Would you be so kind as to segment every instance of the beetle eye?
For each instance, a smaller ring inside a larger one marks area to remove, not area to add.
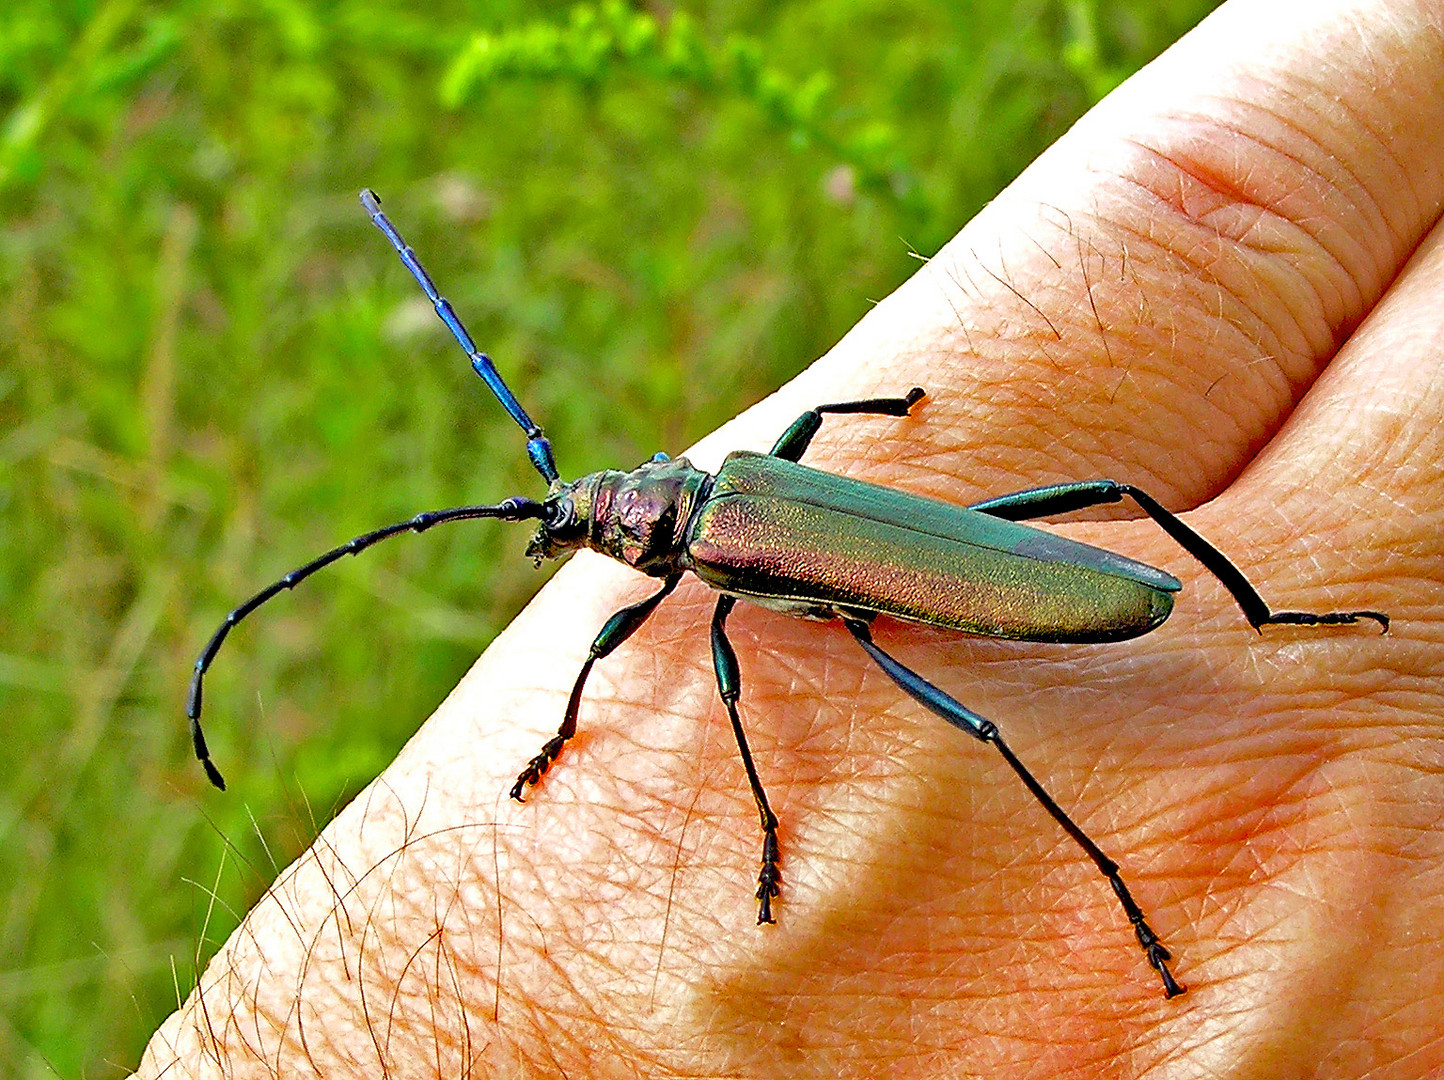
[[[546,504],[546,515],[544,523],[547,530],[555,532],[564,530],[573,524],[575,519],[575,507],[573,501],[569,498],[563,498]]]

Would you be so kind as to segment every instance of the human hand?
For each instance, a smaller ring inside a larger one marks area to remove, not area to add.
[[[998,725],[1023,760],[1121,868],[1191,992],[1167,1003],[1104,881],[992,753],[923,711],[871,665],[845,631],[739,605],[728,626],[742,662],[744,724],[783,831],[778,926],[755,928],[756,815],[717,694],[705,635],[714,595],[689,581],[591,677],[577,737],[523,807],[504,799],[516,772],[554,730],[590,640],[609,614],[655,586],[598,557],[578,556],[485,655],[396,761],[276,883],[152,1042],[142,1075],[233,1075],[432,1075],[712,1076],[1432,1076],[1444,1065],[1444,787],[1438,570],[1444,499],[1444,243],[1435,227],[1444,195],[1444,10],[1425,2],[1250,5],[1236,0],[1092,113],[809,372],[699,446],[692,460],[713,469],[728,448],[765,448],[797,413],[820,402],[929,389],[911,419],[831,417],[805,460],[813,466],[964,503],[1048,482],[1110,476],[1151,492],[1226,553],[1277,608],[1380,608],[1394,618],[1387,638],[1359,628],[1250,630],[1225,592],[1148,521],[1071,523],[1056,530],[1172,571],[1186,583],[1173,618],[1150,636],[1111,646],[1050,646],[978,640],[879,619],[877,642]]]

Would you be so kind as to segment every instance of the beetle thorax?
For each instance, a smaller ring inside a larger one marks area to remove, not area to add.
[[[555,558],[584,546],[621,561],[650,576],[665,577],[685,570],[685,540],[688,524],[711,484],[712,476],[693,467],[684,457],[669,461],[649,461],[629,472],[610,470],[593,473],[560,486],[546,501],[559,509],[553,518],[544,522],[526,551],[535,558]]]

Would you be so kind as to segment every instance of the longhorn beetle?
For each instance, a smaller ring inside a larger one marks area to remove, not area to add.
[[[517,496],[492,504],[433,510],[362,535],[287,574],[230,612],[196,660],[187,706],[194,751],[212,784],[224,790],[223,778],[211,760],[200,724],[203,678],[232,628],[254,610],[323,568],[393,536],[459,520],[482,518],[538,522],[526,553],[539,561],[590,547],[663,582],[652,595],[613,614],[596,637],[572,689],[559,730],[522,770],[509,794],[521,802],[575,734],[582,693],[592,666],[630,638],[689,571],[720,593],[711,622],[711,647],[716,677],[760,818],[763,841],[757,893],[759,924],[773,922],[772,902],[780,890],[777,826],[739,719],[740,671],[725,625],[739,598],[788,615],[840,622],[862,648],[905,693],[953,726],[995,747],[1046,811],[1081,848],[1110,884],[1168,998],[1185,992],[1166,964],[1171,958],[1126,886],[1115,863],[1077,825],[1011,751],[993,722],[973,712],[876,645],[868,627],[878,614],[972,634],[1039,642],[1103,643],[1128,639],[1152,631],[1168,617],[1181,584],[1172,575],[1127,558],[1016,523],[1130,499],[1227,588],[1255,630],[1269,624],[1338,625],[1373,619],[1387,632],[1390,620],[1380,611],[1274,612],[1225,556],[1142,490],[1107,479],[1052,485],[992,498],[967,508],[818,471],[798,463],[827,414],[907,415],[925,392],[820,405],[802,414],[765,454],[733,452],[714,476],[661,453],[629,472],[603,470],[566,483],[558,475],[550,443],[473,340],[368,189],[361,201],[503,407],[526,434],[528,457],[549,487],[542,501]]]

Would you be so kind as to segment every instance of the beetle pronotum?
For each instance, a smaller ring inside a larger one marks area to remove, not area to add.
[[[689,571],[720,593],[710,625],[715,675],[759,814],[763,840],[758,886],[758,923],[771,923],[780,885],[777,823],[749,749],[739,715],[740,671],[725,625],[737,599],[811,619],[839,619],[860,646],[902,690],[940,718],[996,748],[1042,806],[1085,852],[1112,887],[1168,997],[1185,992],[1166,963],[1171,958],[1123,881],[1117,865],[1077,825],[1011,751],[995,726],[889,655],[873,641],[868,624],[879,614],[973,634],[1039,642],[1098,643],[1128,639],[1152,631],[1168,617],[1181,582],[1162,570],[1017,523],[1130,499],[1227,588],[1253,628],[1271,624],[1338,625],[1373,619],[1387,632],[1388,616],[1376,611],[1274,612],[1225,556],[1144,492],[1113,480],[1094,480],[1026,490],[963,507],[821,472],[798,463],[827,414],[907,415],[925,392],[821,405],[800,415],[766,455],[736,451],[712,475],[661,454],[628,472],[604,470],[567,483],[559,478],[548,438],[525,412],[368,190],[360,199],[504,408],[526,434],[528,456],[549,487],[545,496],[430,511],[355,538],[284,576],[229,613],[196,661],[187,707],[194,750],[212,784],[225,788],[200,728],[203,678],[233,626],[263,604],[335,561],[405,532],[422,532],[440,523],[477,518],[538,522],[527,553],[540,561],[590,547],[663,582],[656,593],[615,613],[600,630],[574,683],[560,728],[521,772],[509,794],[517,800],[543,776],[575,732],[582,693],[593,665],[628,640]]]

